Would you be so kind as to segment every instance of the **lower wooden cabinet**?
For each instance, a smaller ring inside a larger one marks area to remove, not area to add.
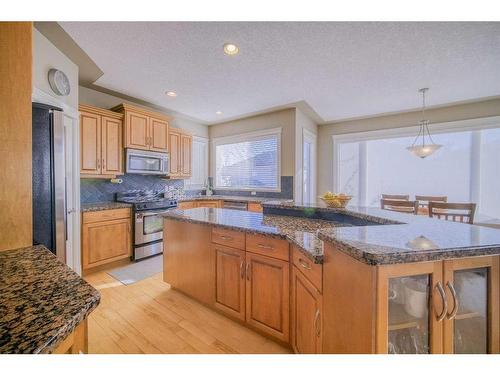
[[[261,213],[263,212],[263,208],[261,204],[256,202],[248,202],[247,206],[247,210],[249,211]]]
[[[195,207],[217,208],[221,208],[222,206],[222,202],[218,200],[207,200],[203,201],[201,200],[195,202]]]
[[[117,260],[126,258],[131,256],[131,218],[129,209],[122,209],[118,210],[109,210],[94,212],[83,213],[82,226],[82,268],[85,270]]]
[[[283,341],[288,342],[289,338],[289,262],[246,252],[246,322],[250,325],[262,331]]]
[[[183,201],[178,203],[178,209],[184,210],[189,209],[195,208],[196,206],[195,201]]]
[[[322,295],[306,277],[295,267],[292,267],[291,290],[291,343],[295,353],[306,354],[317,354],[322,352]]]
[[[224,312],[242,321],[245,321],[245,251],[231,248],[219,245],[212,245],[215,253],[216,275],[216,286],[215,307]]]
[[[211,244],[215,255],[216,275],[215,307],[222,312],[250,325],[267,334],[285,342],[289,341],[289,262],[250,253],[230,247],[217,244]]]

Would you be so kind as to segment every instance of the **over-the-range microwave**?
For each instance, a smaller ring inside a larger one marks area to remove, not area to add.
[[[126,150],[126,173],[149,175],[169,175],[169,155],[168,153],[140,150],[128,148]]]

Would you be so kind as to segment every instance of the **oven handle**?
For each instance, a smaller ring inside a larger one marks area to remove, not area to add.
[[[138,215],[142,215],[140,216],[143,217],[152,216],[165,213],[173,209],[175,209],[178,207],[173,207],[171,208],[166,210],[150,211],[140,211],[135,213],[136,217],[138,217]]]

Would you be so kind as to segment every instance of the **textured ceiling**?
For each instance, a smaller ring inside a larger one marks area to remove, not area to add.
[[[285,22],[259,23],[237,22],[62,22],[61,26],[95,62],[104,73],[95,83],[102,87],[135,97],[209,123],[217,122],[304,100],[325,122],[413,109],[420,105],[419,87],[430,87],[428,105],[436,105],[500,95],[500,23],[337,23],[301,23]],[[231,57],[223,54],[222,44],[232,42],[239,46],[240,54]],[[167,89],[178,92],[176,99],[165,96]],[[215,115],[219,109],[224,115]]]

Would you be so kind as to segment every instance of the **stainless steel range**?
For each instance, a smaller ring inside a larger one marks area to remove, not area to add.
[[[124,193],[117,193],[115,201],[129,203],[133,204],[134,228],[134,234],[133,245],[134,249],[133,258],[135,261],[163,253],[163,219],[161,214],[177,207],[177,201],[172,199],[167,198],[163,192],[141,191],[135,191]]]

